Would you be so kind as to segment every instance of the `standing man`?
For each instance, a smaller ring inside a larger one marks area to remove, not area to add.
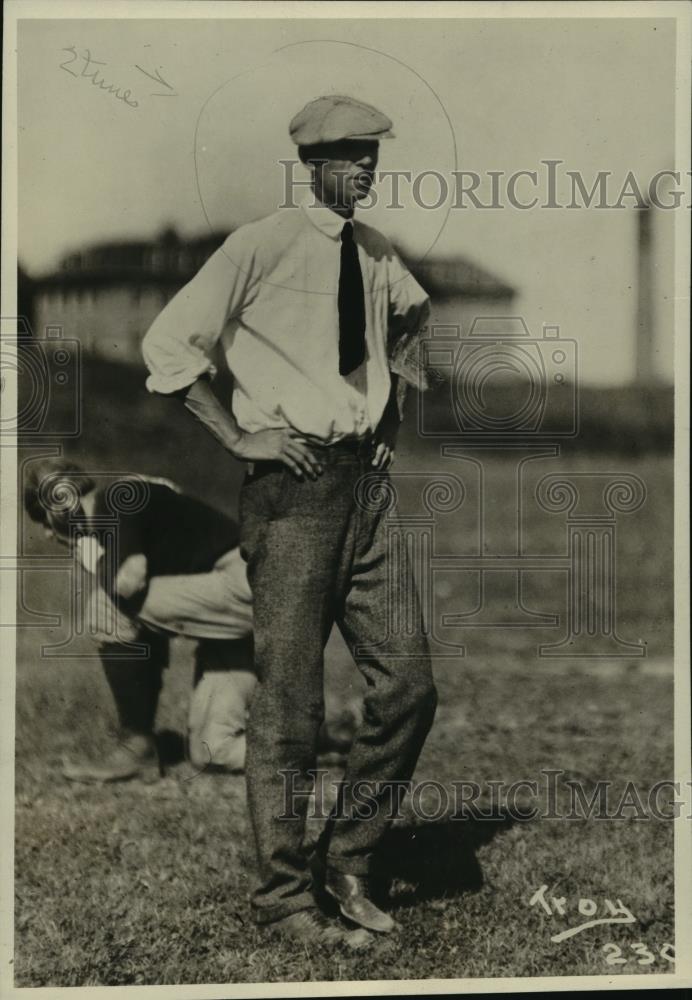
[[[142,344],[152,391],[181,394],[186,406],[234,456],[250,463],[241,496],[241,551],[247,560],[255,613],[255,654],[259,683],[251,706],[247,738],[247,788],[261,881],[251,900],[256,920],[299,940],[365,946],[373,938],[362,928],[390,932],[395,922],[371,900],[369,884],[374,854],[390,822],[392,787],[410,780],[437,704],[429,653],[416,596],[417,629],[410,635],[385,636],[387,613],[400,594],[415,594],[411,568],[402,554],[393,580],[387,557],[384,511],[357,503],[356,485],[367,472],[386,482],[406,381],[425,388],[414,354],[417,336],[428,316],[428,297],[402,265],[385,236],[354,218],[354,207],[372,188],[380,140],[391,136],[391,120],[373,107],[348,97],[330,96],[311,101],[290,123],[290,134],[311,174],[311,193],[298,208],[287,208],[236,230],[154,321]],[[317,734],[324,714],[322,654],[334,621],[339,626],[368,685],[363,720],[350,750],[337,804],[320,842],[325,888],[358,931],[326,917],[316,906],[308,857],[303,846],[310,771],[315,766]],[[210,351],[220,339],[235,384],[230,414],[212,394]],[[371,819],[359,814],[354,787],[365,780],[371,793]]]

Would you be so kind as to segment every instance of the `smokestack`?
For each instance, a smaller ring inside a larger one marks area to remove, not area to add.
[[[651,209],[648,205],[637,210],[638,246],[638,287],[636,343],[636,383],[641,384],[650,383],[654,378],[653,325],[653,309],[652,304],[653,288],[652,239]]]

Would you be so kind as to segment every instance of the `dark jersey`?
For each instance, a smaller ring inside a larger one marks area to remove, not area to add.
[[[121,565],[132,555],[143,554],[147,560],[147,578],[165,575],[183,575],[210,572],[218,558],[239,545],[239,528],[234,520],[203,502],[163,483],[134,476],[121,479],[111,486],[97,490],[92,514],[88,517],[90,533],[94,533],[105,551],[99,562],[98,575],[107,592],[114,598],[114,580]]]

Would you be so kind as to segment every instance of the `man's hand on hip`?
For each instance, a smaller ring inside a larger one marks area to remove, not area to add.
[[[396,441],[400,426],[400,419],[396,402],[396,376],[392,377],[392,387],[386,408],[374,434],[375,442],[375,450],[371,465],[382,472],[391,465],[394,459]]]
[[[291,429],[275,429],[250,433],[244,432],[232,448],[233,455],[240,459],[250,461],[279,461],[286,465],[299,479],[306,475],[315,480],[321,473],[323,468],[310,450],[299,432]]]
[[[376,449],[371,464],[379,471],[384,471],[393,463],[395,453],[393,446],[388,444],[383,441],[379,441],[376,445]]]
[[[315,480],[323,469],[298,431],[291,429],[272,429],[249,433],[240,429],[233,415],[224,409],[214,394],[206,378],[200,378],[179,394],[184,400],[185,405],[195,416],[234,457],[247,461],[280,461],[301,479],[305,474]]]

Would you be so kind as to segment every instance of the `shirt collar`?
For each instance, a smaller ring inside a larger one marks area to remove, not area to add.
[[[316,228],[333,240],[339,240],[345,224],[354,220],[346,220],[323,204],[311,190],[303,196],[300,206],[305,215]]]

